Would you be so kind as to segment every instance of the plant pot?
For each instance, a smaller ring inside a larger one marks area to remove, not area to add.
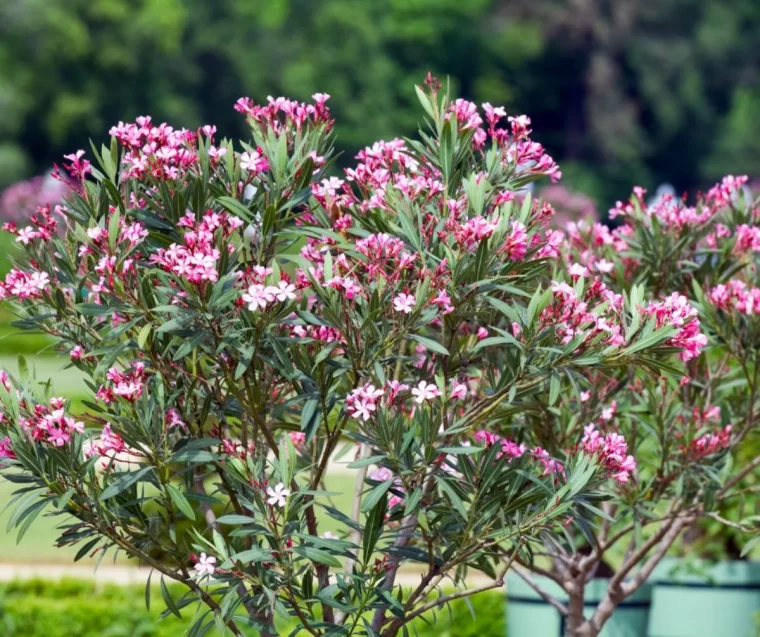
[[[682,559],[670,558],[663,561],[653,579],[652,607],[648,632],[648,637],[712,637],[722,635],[733,637],[754,637],[757,633],[757,614],[760,609],[760,562],[742,561],[726,561],[713,564],[699,563],[699,572],[678,573],[674,568],[685,563]]]
[[[537,593],[516,574],[510,573],[507,579],[507,637],[563,637],[565,629],[565,618],[554,608],[543,600]],[[622,603],[605,625],[599,637],[642,637],[646,634],[650,605],[651,590],[648,584],[644,584],[636,593]],[[592,615],[596,607],[606,593],[608,580],[596,577],[587,584],[585,593],[584,614],[588,617]],[[559,601],[567,602],[568,596],[555,582],[540,576],[531,576],[540,587]]]

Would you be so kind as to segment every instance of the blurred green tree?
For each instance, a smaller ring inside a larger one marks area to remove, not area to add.
[[[695,189],[727,171],[760,173],[760,137],[757,123],[760,23],[760,4],[754,0],[657,0],[372,0],[66,0],[0,0],[0,186],[40,171],[112,123],[149,113],[157,120],[191,128],[214,120],[229,137],[243,133],[231,104],[244,94],[260,101],[282,93],[301,99],[316,91],[329,92],[340,125],[338,143],[346,158],[374,139],[415,129],[413,84],[429,70],[450,80],[454,89],[469,98],[506,105],[511,112],[528,112],[542,131],[541,141],[563,163],[570,186],[584,187],[606,204],[626,194],[632,179],[650,188],[665,180],[682,189]]]

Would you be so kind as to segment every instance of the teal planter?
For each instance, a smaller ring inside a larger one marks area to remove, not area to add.
[[[556,609],[548,604],[516,574],[510,574],[507,579],[507,637],[563,637],[565,620]],[[603,628],[600,637],[645,637],[648,623],[651,591],[648,584],[644,584],[638,591],[619,606]],[[593,579],[586,586],[585,615],[590,617],[607,591],[607,579]],[[539,586],[558,600],[566,602],[568,597],[557,584],[546,578],[538,576],[532,576]]]
[[[671,573],[680,560],[668,559],[659,567],[654,582],[648,637],[755,637],[757,633],[757,614],[760,609],[760,562],[736,561],[726,561],[700,568],[704,573]]]

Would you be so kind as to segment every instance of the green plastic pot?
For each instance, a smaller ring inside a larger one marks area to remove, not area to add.
[[[527,584],[517,575],[510,573],[507,579],[507,637],[560,637],[564,635],[565,621],[558,611],[546,602]],[[649,615],[651,590],[648,584],[644,584],[638,591],[619,606],[603,628],[600,637],[643,637],[646,633]],[[587,617],[592,615],[596,607],[606,593],[608,580],[599,578],[590,581],[586,586],[585,605],[584,613]],[[541,576],[531,576],[534,581],[544,590],[560,601],[567,602],[567,596],[555,582]]]
[[[752,637],[757,634],[757,614],[760,609],[760,562],[742,561],[728,561],[711,564],[698,563],[698,574],[691,568],[688,573],[675,570],[683,561],[670,557],[659,566],[653,582],[652,607],[648,632],[649,637]]]

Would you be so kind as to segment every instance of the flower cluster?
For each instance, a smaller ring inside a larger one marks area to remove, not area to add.
[[[31,215],[30,219],[33,225],[28,225],[17,231],[14,223],[4,224],[3,229],[13,234],[17,234],[16,242],[26,245],[36,240],[49,241],[53,236],[56,231],[58,221],[53,217],[49,205],[45,205],[37,208],[35,213]]]
[[[221,254],[216,241],[216,231],[221,231],[222,238],[227,238],[244,223],[238,218],[224,213],[208,211],[198,223],[190,212],[179,220],[178,226],[188,229],[183,234],[183,245],[173,244],[167,249],[161,248],[151,256],[151,261],[164,269],[193,284],[199,285],[207,281],[217,282],[219,274],[216,266]]]
[[[296,298],[296,286],[284,279],[276,285],[266,285],[263,283],[254,283],[249,286],[247,290],[241,297],[242,301],[247,304],[249,311],[253,312],[266,310],[270,306],[276,303],[284,303]]]
[[[332,127],[333,121],[326,103],[331,96],[321,93],[317,93],[312,96],[315,104],[308,104],[282,97],[274,98],[269,96],[266,104],[256,105],[251,98],[245,97],[238,99],[235,105],[235,110],[245,115],[264,130],[270,130],[278,135],[292,128],[300,131],[308,125],[325,124],[328,129]]]
[[[198,164],[198,156],[196,146],[200,134],[183,128],[178,130],[165,123],[155,126],[149,116],[137,117],[134,123],[121,122],[110,129],[109,134],[116,139],[126,149],[122,161],[126,177],[140,179],[149,176],[158,181],[175,180],[179,178],[190,168]],[[203,127],[210,137],[213,133],[213,127]]]
[[[591,423],[584,428],[584,433],[580,447],[582,451],[590,456],[595,456],[600,463],[614,480],[619,483],[625,483],[629,481],[629,476],[636,468],[636,462],[633,456],[628,454],[627,442],[619,433],[610,433],[604,436],[597,430],[595,423]]]
[[[109,369],[106,375],[107,380],[109,381],[108,386],[102,384],[96,394],[96,398],[108,404],[112,402],[117,398],[122,398],[128,401],[133,402],[140,398],[143,392],[145,384],[145,366],[142,362],[138,362],[133,365],[131,372],[122,372],[116,366]]]
[[[735,310],[743,314],[750,316],[760,312],[760,288],[748,286],[745,282],[737,279],[733,279],[724,284],[719,284],[711,289],[709,293],[709,300],[719,309],[725,311],[730,311]]]
[[[63,398],[51,398],[48,405],[36,404],[29,411],[29,415],[19,417],[19,423],[22,428],[33,440],[43,442],[56,447],[61,447],[70,441],[75,433],[84,433],[84,424],[65,414],[64,406],[65,402]]]
[[[0,282],[0,299],[12,298],[25,299],[30,299],[39,297],[42,293],[50,284],[50,279],[47,272],[27,272],[14,268],[6,275],[5,281]]]
[[[5,438],[0,439],[0,459],[15,459],[16,457],[12,447],[12,443],[11,439],[7,436],[3,437]]]
[[[521,457],[528,451],[524,444],[518,444],[511,440],[501,437],[494,433],[483,430],[479,430],[473,434],[473,439],[476,443],[481,444],[488,448],[494,445],[499,445],[502,451],[497,454],[497,458],[517,458]]]
[[[732,426],[728,425],[713,432],[707,433],[695,439],[687,446],[682,447],[682,451],[689,461],[697,461],[709,456],[716,454],[728,448],[731,442],[731,436]]]
[[[707,344],[707,338],[700,330],[700,324],[696,308],[692,306],[686,297],[675,292],[662,301],[651,301],[644,310],[647,315],[655,317],[657,327],[668,326],[679,328],[675,336],[668,340],[666,344],[681,350],[680,357],[685,362],[695,358]]]
[[[604,343],[611,345],[620,345],[624,342],[620,320],[623,299],[620,295],[613,292],[599,279],[595,279],[584,291],[583,297],[579,297],[575,289],[566,283],[556,281],[552,283],[553,302],[541,313],[542,325],[555,328],[564,345],[579,337],[586,343],[600,336]]]
[[[126,450],[126,445],[122,437],[117,433],[113,432],[110,423],[106,423],[103,428],[98,439],[92,440],[86,452],[87,456],[100,456],[110,458]]]
[[[377,388],[372,384],[366,384],[353,390],[346,398],[346,411],[352,417],[366,422],[370,419],[373,413],[377,410],[378,404],[385,392],[382,388]]]

